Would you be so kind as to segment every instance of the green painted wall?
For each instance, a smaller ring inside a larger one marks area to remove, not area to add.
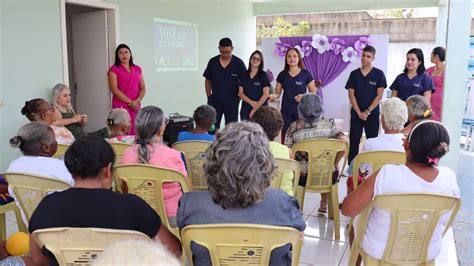
[[[1,51],[1,89],[0,100],[4,102],[0,109],[1,117],[0,128],[1,136],[0,140],[1,170],[5,170],[11,160],[20,155],[19,151],[10,147],[8,143],[9,139],[15,135],[20,126],[29,121],[19,113],[26,100],[38,97],[49,98],[51,85],[63,79],[61,47],[59,0],[43,0],[39,1],[23,0],[1,0],[1,34],[2,38]]]

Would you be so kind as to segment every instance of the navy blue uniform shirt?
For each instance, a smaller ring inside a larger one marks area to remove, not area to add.
[[[401,73],[403,74],[398,75],[390,87],[391,91],[395,90],[399,92],[397,97],[404,101],[408,98],[413,95],[423,95],[424,92],[431,90],[433,94],[435,91],[434,85],[432,79],[428,74],[424,73],[417,75],[411,79],[409,79],[406,73]]]
[[[263,93],[263,89],[270,86],[269,79],[266,72],[262,71],[258,73],[251,79],[245,71],[243,75],[240,80],[240,86],[242,86],[244,94],[249,98],[254,101],[259,101]],[[251,105],[250,105],[243,100],[241,108],[241,114],[249,114],[252,109]],[[265,101],[262,106],[267,105],[267,101]]]
[[[386,79],[383,71],[377,68],[373,67],[370,71],[366,76],[363,75],[360,68],[356,69],[351,72],[345,88],[347,89],[354,89],[354,93],[358,106],[361,111],[365,111],[371,104],[377,95],[377,88],[386,88],[387,86]],[[376,115],[380,114],[379,113],[379,105],[374,110],[370,111]],[[351,111],[355,112],[353,108],[351,108]]]
[[[239,101],[238,93],[239,79],[243,74],[246,70],[245,65],[241,59],[234,55],[232,55],[230,63],[224,68],[222,66],[219,59],[220,55],[217,55],[209,60],[208,64],[203,74],[206,79],[211,81],[212,87],[212,93],[208,100],[211,103],[222,103]]]
[[[307,91],[307,86],[310,82],[314,80],[310,72],[305,69],[301,69],[300,73],[294,77],[290,76],[287,71],[281,71],[278,76],[277,80],[282,86],[283,90],[283,94],[281,110],[282,114],[294,115],[298,115],[298,109],[297,111],[298,102],[293,98],[300,94],[305,94]]]

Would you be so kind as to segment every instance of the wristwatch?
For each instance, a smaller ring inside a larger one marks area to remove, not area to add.
[[[364,112],[368,113],[366,114],[369,115],[371,114],[371,112],[370,108],[367,108]]]

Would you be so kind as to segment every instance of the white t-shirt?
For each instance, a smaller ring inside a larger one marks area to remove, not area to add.
[[[363,151],[396,151],[405,152],[403,145],[403,138],[405,137],[401,132],[396,134],[382,134],[377,137],[367,139],[364,146]],[[367,172],[368,175],[372,174],[372,168],[370,164],[361,164],[359,168],[362,173]]]
[[[448,168],[440,166],[438,175],[434,181],[430,183],[421,178],[414,173],[405,165],[385,165],[380,171],[376,178],[374,190],[374,197],[378,195],[390,193],[431,193],[452,196],[459,198],[460,193],[454,172]],[[382,259],[388,237],[390,222],[390,216],[388,212],[380,209],[374,208],[370,213],[365,234],[362,245],[365,252],[374,258]],[[449,219],[451,212],[442,215],[433,233],[428,250],[428,260],[432,260],[436,258],[441,251],[442,239],[442,234]]]
[[[12,161],[8,167],[7,172],[18,172],[39,175],[49,177],[63,181],[74,187],[74,181],[71,175],[67,169],[63,161],[56,158],[51,157],[37,156],[22,156]],[[9,186],[8,190],[10,195],[14,198],[17,205],[21,211],[21,208],[12,189]],[[25,225],[29,224],[22,210],[22,214]]]

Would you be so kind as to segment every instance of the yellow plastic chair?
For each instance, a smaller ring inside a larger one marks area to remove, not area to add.
[[[15,202],[11,202],[9,203],[4,205],[0,205],[0,240],[6,241],[7,240],[6,225],[6,221],[5,214],[10,211],[13,211],[15,214],[19,230],[19,231],[27,233],[27,229],[23,221],[20,210],[18,208]]]
[[[392,151],[370,151],[366,152],[361,152],[354,158],[353,163],[353,171],[352,175],[353,179],[354,191],[358,185],[357,179],[358,175],[358,170],[361,164],[364,163],[370,164],[372,167],[372,173],[378,170],[387,164],[405,164],[406,160],[406,155],[404,152]]]
[[[298,185],[301,171],[299,163],[297,161],[290,159],[275,158],[278,167],[272,179],[271,187],[277,189],[281,188],[281,184],[283,175],[287,173],[293,173],[293,191],[295,192],[295,196],[298,200],[299,205],[301,210],[304,203],[304,188]]]
[[[457,198],[442,195],[423,193],[395,193],[376,196],[360,215],[356,233],[356,237],[352,245],[349,265],[355,265],[359,254],[360,254],[365,265],[435,265],[434,261],[427,261],[429,243],[435,228],[439,220],[441,215],[451,211],[450,218],[443,233],[443,236],[451,225],[460,207],[461,200]],[[391,221],[387,243],[382,260],[378,260],[370,256],[362,250],[362,243],[366,228],[368,218],[372,208],[384,209],[390,213]]]
[[[61,144],[57,144],[57,150],[55,154],[52,156],[55,158],[64,159],[64,156],[69,146],[70,145]]]
[[[191,245],[191,241],[208,248],[211,257],[212,265],[269,265],[270,255],[272,250],[287,244],[291,242],[292,248],[292,266],[298,265],[301,251],[302,241],[302,237],[299,231],[293,228],[288,227],[250,224],[209,224],[207,225],[192,225],[184,227],[181,232],[182,240],[182,244],[187,258],[192,258]],[[191,260],[189,265],[194,265]]]
[[[183,153],[185,158],[188,176],[188,179],[190,179],[194,190],[207,190],[208,186],[207,180],[204,176],[203,168],[205,163],[206,163],[205,152],[212,142],[206,141],[183,141],[174,143],[172,147],[177,150]]]
[[[165,210],[163,197],[162,184],[168,182],[178,182],[180,185],[183,193],[191,191],[188,181],[182,174],[174,170],[143,164],[130,164],[128,165],[120,165],[115,168],[115,182],[118,184],[126,183],[128,189],[128,193],[134,194],[140,197],[144,200],[155,210],[169,230],[179,237],[179,232],[177,227],[171,227]]]
[[[52,192],[65,190],[71,187],[69,184],[64,181],[42,176],[23,173],[11,172],[0,174],[3,175],[14,192],[19,203],[28,221],[29,221],[34,211],[42,199],[48,194]]]
[[[112,143],[110,144],[116,156],[115,163],[115,165],[119,165],[121,161],[121,158],[125,150],[132,146],[132,145],[124,143]]]
[[[127,240],[136,240],[151,241],[149,237],[141,232],[129,230],[123,230],[96,228],[74,228],[63,227],[59,228],[40,229],[33,232],[33,236],[40,248],[44,246],[51,251],[60,265],[90,265],[94,259],[108,247],[117,242]]]
[[[328,218],[334,220],[334,226],[335,238],[336,240],[340,239],[340,219],[338,195],[338,183],[332,184],[332,178],[336,157],[338,152],[345,152],[343,168],[344,169],[347,159],[348,150],[349,148],[347,143],[343,141],[334,139],[315,139],[296,143],[292,148],[293,153],[300,152],[308,152],[308,172],[306,185],[304,191],[323,193],[328,193]],[[338,178],[339,178],[341,174],[340,172]]]

